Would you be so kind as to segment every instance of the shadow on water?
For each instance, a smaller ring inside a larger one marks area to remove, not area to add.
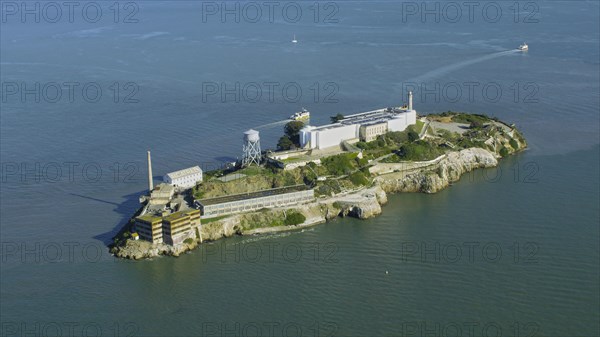
[[[139,197],[145,193],[145,191],[141,191],[123,196],[124,202],[118,203],[78,194],[74,193],[70,193],[71,195],[82,198],[102,203],[113,205],[116,207],[112,210],[122,216],[120,220],[110,231],[96,235],[93,238],[102,242],[107,245],[111,243],[114,236],[121,231],[124,226],[141,206],[139,202]]]
[[[229,156],[220,156],[218,157],[214,157],[215,160],[219,162],[218,164],[224,165],[225,163],[234,162],[238,159],[237,158]]]

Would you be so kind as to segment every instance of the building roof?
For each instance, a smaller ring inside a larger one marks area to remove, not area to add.
[[[152,214],[144,214],[146,215],[142,215],[135,218],[143,221],[152,223],[158,220],[162,221],[162,218],[159,216]]]
[[[395,108],[391,111],[387,111],[386,109],[381,109],[349,115],[346,116],[341,120],[335,123],[319,126],[312,126],[311,128],[305,127],[304,131],[319,131],[353,125],[370,125],[383,123],[395,118],[399,117],[400,114],[408,112],[409,111]]]
[[[191,175],[200,174],[202,174],[202,171],[199,166],[196,166],[192,167],[173,172],[165,174],[167,176],[172,179],[176,179]]]
[[[256,198],[283,194],[308,190],[311,189],[305,185],[295,185],[293,186],[289,186],[265,190],[247,193],[231,195],[199,200],[195,200],[199,203],[204,206],[236,201]]]
[[[196,209],[187,209],[185,210],[176,212],[168,215],[164,217],[165,220],[171,222],[188,216],[191,214],[195,213],[199,213],[200,211]]]
[[[162,199],[167,198],[165,199],[170,199],[173,194],[174,194],[175,188],[171,185],[163,183],[160,183],[160,184],[156,186],[154,190],[151,191],[151,199],[158,199],[156,198]]]

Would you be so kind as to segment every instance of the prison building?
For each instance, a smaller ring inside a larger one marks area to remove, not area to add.
[[[244,212],[254,211],[259,209],[300,204],[314,200],[314,190],[304,185],[291,186],[248,193],[200,200],[196,200],[195,203],[201,211],[203,218],[207,218]]]
[[[200,210],[194,209],[190,209],[182,211],[176,212],[162,218],[163,241],[168,244],[173,245],[179,244],[189,237],[193,237],[194,231],[200,224]]]
[[[307,126],[302,129],[299,134],[301,148],[321,149],[333,146],[337,146],[343,141],[355,139],[359,139],[366,142],[374,140],[378,136],[391,131],[404,131],[407,127],[416,123],[416,111],[411,109],[399,108],[387,108],[345,116],[345,118],[335,123],[321,126]]]
[[[162,183],[153,189],[150,193],[150,199],[149,201],[151,205],[166,205],[172,198],[174,196],[175,190],[173,186]]]
[[[139,235],[141,239],[154,243],[163,243],[163,231],[162,226],[163,220],[161,216],[156,216],[147,214],[135,218],[135,225],[134,223],[135,230]]]
[[[369,142],[374,140],[380,135],[384,134],[388,132],[388,124],[384,122],[376,122],[371,124],[361,125],[359,131],[359,137],[361,141]]]
[[[198,182],[202,182],[203,178],[203,173],[199,166],[195,166],[189,168],[169,173],[163,176],[163,181],[166,183],[178,188],[187,189],[195,186]]]

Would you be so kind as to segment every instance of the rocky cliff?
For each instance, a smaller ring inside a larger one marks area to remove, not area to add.
[[[455,152],[449,153],[435,163],[429,166],[410,171],[404,171],[396,172],[379,176],[374,179],[376,183],[380,185],[383,190],[389,193],[406,192],[414,192],[435,193],[445,188],[451,183],[459,180],[461,175],[478,168],[487,168],[496,166],[498,162],[497,158],[490,152],[481,148],[471,148]]]

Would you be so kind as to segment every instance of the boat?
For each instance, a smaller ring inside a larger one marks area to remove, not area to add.
[[[310,112],[303,108],[302,109],[300,112],[297,112],[290,116],[290,119],[293,120],[300,120],[309,119],[310,117]]]
[[[518,48],[518,50],[523,51],[527,51],[528,49],[528,45],[525,43],[521,44]]]
[[[293,40],[290,42],[295,43],[297,43],[298,42],[294,33]]]

